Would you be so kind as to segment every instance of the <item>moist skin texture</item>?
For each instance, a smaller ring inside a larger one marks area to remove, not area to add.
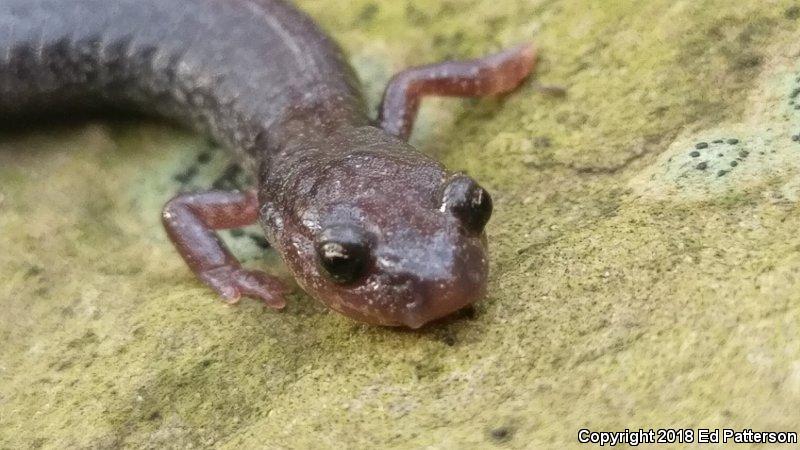
[[[210,134],[230,149],[259,182],[256,190],[245,192],[208,192],[178,196],[167,204],[162,217],[168,234],[195,275],[231,303],[247,295],[278,309],[285,306],[281,280],[242,268],[213,231],[260,222],[271,245],[279,252],[304,290],[336,311],[363,322],[417,328],[483,297],[488,269],[486,238],[482,230],[491,213],[491,197],[473,179],[449,172],[436,161],[416,151],[406,142],[423,95],[476,96],[503,93],[516,87],[533,68],[535,53],[529,45],[477,60],[445,63],[411,69],[396,76],[388,85],[377,124],[368,118],[355,76],[337,46],[306,16],[280,0],[7,0],[0,3],[0,118],[11,121],[42,115],[113,109],[143,112],[166,117]]]

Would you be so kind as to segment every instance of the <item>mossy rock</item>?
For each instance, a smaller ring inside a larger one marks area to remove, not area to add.
[[[154,122],[99,121],[3,134],[0,150],[0,448],[48,447],[397,448],[559,447],[576,445],[578,429],[616,430],[667,426],[796,431],[800,416],[800,210],[797,206],[800,114],[793,104],[798,74],[800,11],[791,1],[683,1],[405,0],[396,2],[304,0],[299,3],[342,43],[363,79],[373,105],[390,74],[410,65],[480,55],[532,38],[543,57],[535,77],[514,94],[497,99],[426,101],[413,142],[454,169],[466,170],[494,193],[497,211],[488,228],[493,262],[488,298],[472,311],[415,333],[360,325],[329,311],[298,290],[285,313],[274,313],[251,301],[227,308],[193,279],[158,224],[160,205],[179,190],[238,182],[225,153],[200,137]],[[286,268],[247,231],[225,236],[243,260],[289,279]],[[567,97],[545,95],[536,83],[566,86]]]

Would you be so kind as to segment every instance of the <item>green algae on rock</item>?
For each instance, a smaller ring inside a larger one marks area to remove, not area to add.
[[[407,66],[454,57],[470,57],[533,38],[544,57],[536,81],[566,85],[567,98],[542,96],[531,84],[500,100],[426,102],[414,141],[453,169],[467,170],[496,197],[496,215],[489,225],[492,271],[489,297],[471,314],[413,333],[355,325],[296,291],[286,312],[277,314],[249,301],[228,309],[195,282],[167,241],[158,223],[161,204],[180,189],[207,187],[224,172],[225,158],[203,139],[153,123],[102,122],[5,134],[0,142],[0,339],[0,447],[340,447],[547,447],[575,445],[578,430],[668,426],[797,429],[800,385],[799,225],[792,135],[800,131],[789,97],[795,88],[798,20],[791,1],[708,1],[594,2],[522,0],[421,0],[394,2],[327,0],[299,2],[347,49],[375,103],[388,76]],[[246,236],[225,236],[249,263],[289,277],[271,252],[265,252]],[[684,165],[698,141],[708,142],[706,173]],[[215,156],[184,183],[176,179],[205,151]],[[750,153],[723,177],[716,175],[743,151]]]
[[[666,151],[662,152],[656,162],[632,179],[630,187],[647,198],[672,198],[679,201],[707,200],[736,193],[744,193],[777,183],[780,196],[792,201],[797,201],[800,145],[795,137],[799,129],[800,110],[795,107],[800,88],[799,67],[795,56],[800,48],[793,44],[785,44],[774,51],[747,100],[746,111],[739,123],[721,124],[709,129],[694,131],[672,143]]]

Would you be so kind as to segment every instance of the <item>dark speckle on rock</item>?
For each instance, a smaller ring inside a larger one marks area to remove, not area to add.
[[[720,170],[717,172],[717,176],[720,177],[721,177],[727,174],[728,172],[728,170]]]
[[[725,155],[722,153],[718,153],[717,155],[718,157],[722,157]]]
[[[406,7],[405,13],[406,17],[409,23],[416,25],[420,25],[425,24],[428,20],[428,16],[424,12],[424,11],[409,3]]]
[[[490,435],[491,439],[497,442],[505,442],[511,439],[513,433],[511,429],[507,427],[499,427],[491,430]]]
[[[210,152],[201,152],[197,157],[197,162],[200,164],[205,164],[209,162],[212,158],[212,156]]]
[[[738,164],[738,162],[734,160],[735,161],[731,161],[730,164],[731,167],[736,167]]]
[[[800,135],[796,134],[791,137],[792,141],[796,142],[800,142]]]
[[[740,69],[748,69],[756,67],[760,65],[762,61],[761,55],[755,53],[749,52],[736,57],[735,62],[735,66]]]
[[[356,23],[367,23],[372,21],[376,17],[379,12],[379,6],[374,3],[369,3],[364,6],[356,18]]]
[[[739,140],[735,138],[732,138],[727,140],[727,143],[731,145],[735,145],[739,143]]]
[[[41,274],[44,270],[41,266],[33,265],[28,268],[24,275],[25,278],[33,277],[38,275]]]
[[[237,164],[230,164],[217,179],[213,181],[212,186],[213,189],[226,190],[242,189],[242,182],[240,179],[243,174],[242,168]]]
[[[709,144],[706,142],[698,142],[695,146],[696,149],[703,149],[708,148]]]
[[[456,337],[451,333],[444,333],[440,338],[442,342],[446,345],[451,347],[455,345],[456,343]]]
[[[700,156],[700,152],[698,151],[692,151],[690,154],[691,157],[698,157]]]
[[[184,172],[174,175],[173,178],[176,181],[182,184],[186,184],[190,182],[196,176],[198,172],[198,168],[195,166],[191,166],[184,171]]]
[[[724,142],[722,139],[718,139],[711,142],[715,144],[720,144]]]
[[[540,136],[533,139],[533,145],[538,148],[547,148],[551,147],[552,143],[550,138],[546,136]]]
[[[231,236],[236,237],[234,238],[239,238],[245,235],[245,232],[241,229],[231,229],[230,232]]]
[[[269,248],[270,246],[269,242],[262,236],[254,233],[252,233],[248,235],[250,238],[255,244],[264,249]]]
[[[749,156],[749,151],[746,150],[742,150],[739,152],[739,156],[742,158],[747,158],[745,157]]]
[[[704,161],[696,165],[696,169],[701,170],[706,170],[708,166],[707,162]]]

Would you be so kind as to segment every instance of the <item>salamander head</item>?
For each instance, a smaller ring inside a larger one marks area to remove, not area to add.
[[[485,294],[488,268],[487,248],[484,228],[491,214],[492,206],[490,195],[474,181],[463,174],[447,174],[439,164],[418,153],[363,151],[332,159],[315,169],[314,182],[300,183],[289,209],[285,208],[273,240],[302,287],[309,293],[335,310],[354,319],[372,324],[418,328],[426,323],[447,315],[482,298]],[[276,229],[274,222],[265,224],[267,229]]]

